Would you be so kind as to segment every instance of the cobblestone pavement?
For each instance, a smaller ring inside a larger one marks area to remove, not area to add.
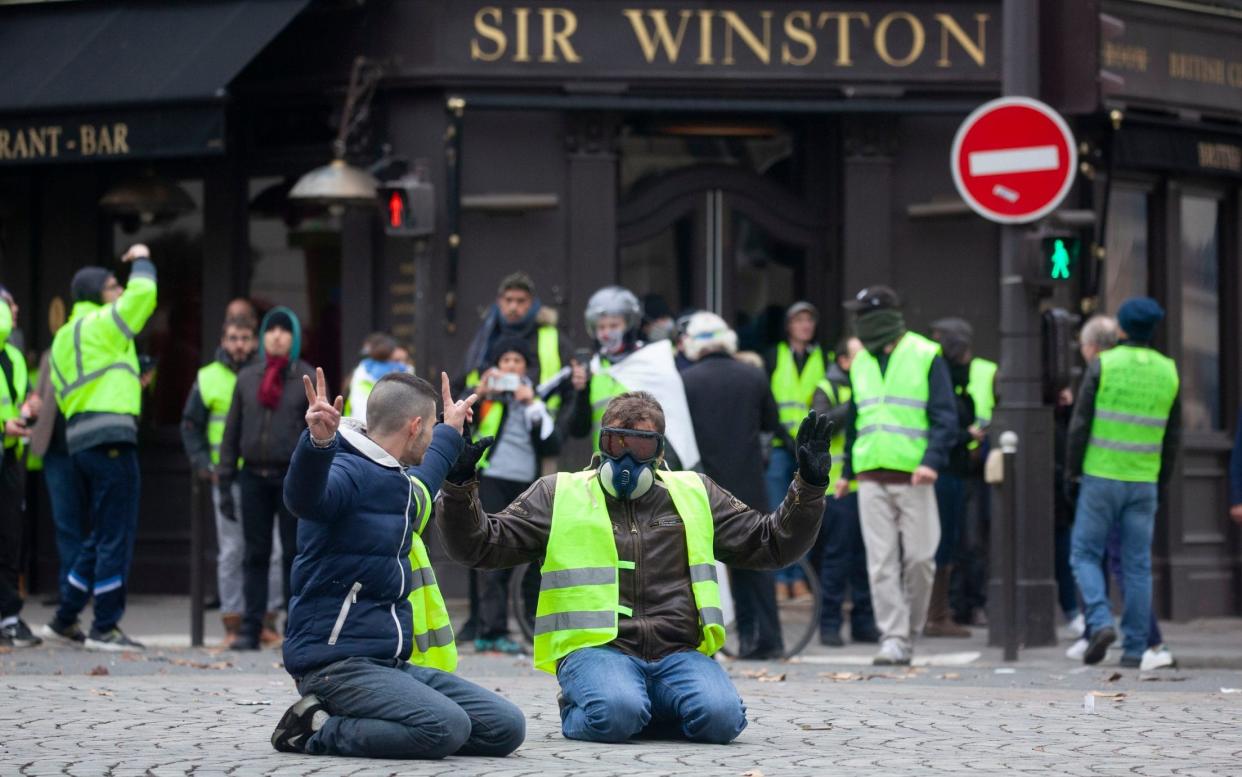
[[[146,657],[41,649],[0,655],[0,775],[196,775],[489,775],[719,775],[942,774],[1019,772],[1095,775],[1242,775],[1242,693],[1222,693],[1222,687],[1242,687],[1240,672],[1162,673],[1152,680],[1110,668],[1073,669],[1063,674],[1022,666],[1011,671],[988,666],[879,671],[864,667],[799,664],[730,665],[749,710],[750,725],[735,744],[721,747],[657,741],[608,746],[566,741],[560,736],[553,679],[533,672],[523,659],[465,655],[461,673],[515,700],[528,714],[528,739],[516,755],[505,759],[452,759],[427,763],[302,757],[276,753],[267,741],[276,719],[296,695],[274,652],[244,655],[184,650],[153,651]],[[1084,696],[1097,690],[1094,712],[1084,711]]]

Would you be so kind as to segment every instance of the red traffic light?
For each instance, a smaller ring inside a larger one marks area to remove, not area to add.
[[[388,219],[390,227],[394,229],[400,229],[404,227],[405,223],[405,216],[406,204],[402,192],[399,190],[395,189],[390,192],[387,203]]]

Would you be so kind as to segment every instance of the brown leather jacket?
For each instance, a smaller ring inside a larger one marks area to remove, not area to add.
[[[693,599],[683,524],[664,485],[658,482],[638,500],[624,501],[605,495],[620,560],[635,560],[635,570],[619,570],[620,604],[632,608],[633,616],[620,618],[618,634],[611,646],[645,660],[656,660],[673,653],[695,649],[700,641],[697,611]],[[476,481],[459,486],[445,481],[436,504],[437,527],[449,556],[460,563],[475,568],[503,568],[542,560],[550,532],[556,475],[544,476],[499,514],[485,514],[479,502]],[[796,475],[779,509],[769,514],[748,507],[703,474],[714,521],[714,551],[717,559],[725,564],[751,569],[779,569],[797,560],[807,552],[817,536],[824,507],[824,489],[812,487]]]

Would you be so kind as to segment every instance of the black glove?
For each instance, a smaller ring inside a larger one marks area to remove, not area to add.
[[[821,415],[812,410],[800,425],[796,438],[798,471],[803,480],[812,486],[827,487],[832,463],[830,449],[830,442],[833,432],[833,424],[825,415]]]
[[[455,463],[446,476],[447,481],[456,485],[462,485],[474,479],[478,462],[495,440],[495,436],[488,436],[472,442],[464,431],[463,433],[464,446]]]
[[[217,485],[218,503],[218,508],[222,516],[227,520],[237,522],[237,514],[232,492],[231,483],[222,481]]]

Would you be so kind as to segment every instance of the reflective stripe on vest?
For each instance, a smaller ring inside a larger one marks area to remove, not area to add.
[[[851,454],[853,471],[858,472],[880,469],[912,472],[920,465],[928,445],[929,423],[926,410],[929,394],[929,370],[940,349],[937,344],[913,332],[906,332],[889,357],[887,368],[882,375],[878,360],[865,349],[858,353],[851,366],[850,374],[856,409],[856,438]]]
[[[1090,436],[1083,465],[1084,475],[1130,482],[1157,482],[1161,465],[1161,455],[1167,422],[1178,391],[1179,381],[1174,361],[1151,349],[1124,345],[1100,353],[1101,372]]]
[[[124,337],[119,342],[101,337],[101,347],[83,347],[84,327],[89,323],[93,325],[103,316],[115,327],[120,316],[113,316],[114,306],[102,306],[87,302],[77,302],[74,307],[70,322],[59,329],[54,338],[49,359],[57,402],[68,424],[78,414],[86,412],[119,414],[137,416],[141,408],[141,388],[136,350],[132,340]],[[116,327],[117,333],[124,335],[129,329]],[[120,347],[104,347],[122,343]]]
[[[21,405],[25,402],[28,391],[28,368],[23,354],[10,343],[4,343],[3,352],[8,355],[12,367],[13,383],[17,395],[10,397],[8,380],[0,372],[0,429],[4,427],[5,422],[19,418],[21,413]],[[23,438],[3,436],[3,448],[10,449],[16,448],[23,443]]]
[[[982,428],[986,427],[990,424],[995,404],[995,390],[994,386],[998,365],[988,360],[979,358],[973,358],[970,363],[967,390],[973,401],[975,411],[976,425]]]
[[[542,578],[536,614],[534,658],[535,667],[555,675],[558,660],[578,649],[606,644],[616,639],[619,604],[618,569],[633,562],[620,562],[603,491],[594,471],[557,474],[552,521],[542,572]],[[710,656],[724,644],[725,634],[713,553],[714,526],[705,487],[697,473],[662,472],[658,475],[668,490],[684,526],[692,591],[700,620],[701,641],[697,649]]]
[[[197,376],[198,387],[201,400],[208,413],[206,435],[210,448],[212,465],[218,465],[220,448],[237,378],[235,371],[218,361],[216,361],[199,369]]]
[[[591,374],[589,386],[589,400],[591,404],[592,424],[593,452],[599,452],[599,433],[606,408],[611,399],[627,392],[627,388],[605,373],[597,371]],[[599,365],[600,369],[607,369],[610,365],[609,361],[601,359]]]
[[[432,499],[425,485],[415,477],[407,476],[411,484],[406,518],[409,522],[409,505],[416,504],[415,491],[422,497],[418,514],[414,516],[409,563],[412,572],[407,599],[411,605],[413,642],[408,663],[453,672],[457,665],[457,653],[449,613],[440,592],[426,547],[421,537],[431,513]],[[403,650],[398,629],[399,641],[395,657],[399,658]]]
[[[778,407],[780,419],[791,435],[796,435],[799,425],[809,412],[815,389],[825,376],[825,365],[821,348],[813,345],[808,352],[802,371],[798,371],[792,352],[786,342],[780,342],[777,347],[776,363],[770,381],[771,390]],[[780,440],[774,440],[774,445],[781,446]]]
[[[841,427],[836,429],[830,443],[830,450],[832,461],[828,483],[830,488],[841,478],[844,466],[845,429]],[[830,408],[834,408],[849,402],[852,393],[848,386],[840,386],[824,378],[819,382],[817,389],[823,393],[829,402]],[[856,481],[850,480],[850,492],[854,491],[857,487]]]

